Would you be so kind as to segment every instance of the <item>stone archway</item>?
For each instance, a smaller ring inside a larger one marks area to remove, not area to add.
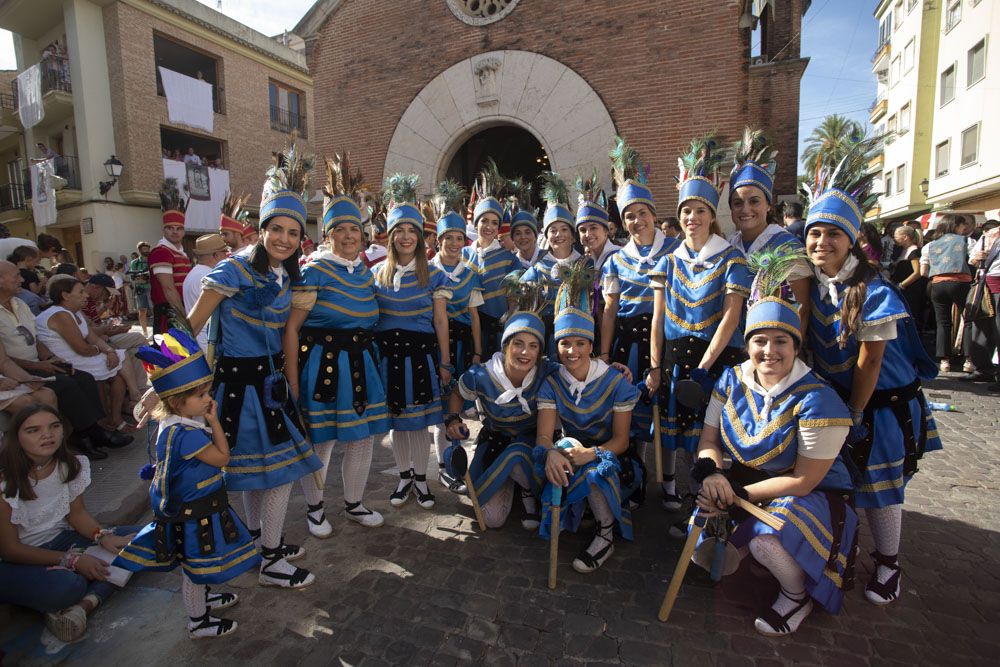
[[[485,128],[508,124],[521,127],[537,137],[546,152],[552,170],[559,172],[571,183],[578,174],[589,174],[595,167],[606,188],[610,188],[610,172],[607,154],[613,145],[616,130],[609,112],[597,93],[579,74],[554,59],[532,52],[507,50],[482,53],[454,64],[431,80],[412,101],[397,124],[387,152],[383,173],[405,172],[416,173],[421,177],[421,189],[427,192],[445,173],[454,154],[468,138]]]

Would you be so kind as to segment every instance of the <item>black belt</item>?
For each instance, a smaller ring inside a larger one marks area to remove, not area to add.
[[[904,438],[904,460],[903,471],[905,476],[911,476],[918,471],[917,461],[923,457],[926,447],[926,429],[921,425],[917,437],[917,430],[913,422],[909,402],[916,398],[920,398],[922,420],[926,421],[928,414],[921,388],[920,379],[916,379],[911,384],[901,387],[874,391],[863,411],[863,422],[868,430],[864,440],[851,443],[850,447],[852,460],[861,473],[866,469],[874,442],[874,413],[876,409],[889,408],[896,419]],[[845,402],[849,401],[851,390],[837,385],[833,386]]]
[[[366,351],[376,358],[372,332],[362,329],[344,330],[305,327],[300,330],[299,366],[300,370],[304,368],[312,348],[318,345],[322,347],[322,359],[315,380],[313,400],[328,403],[336,403],[339,380],[339,351],[347,351],[351,374],[352,406],[357,414],[361,415],[367,407],[367,385],[364,360],[364,355]]]
[[[228,543],[235,542],[239,534],[237,525],[232,516],[225,487],[221,485],[218,490],[207,496],[183,504],[175,517],[156,517],[154,532],[156,562],[169,562],[177,558],[184,560],[184,529],[186,521],[196,521],[199,553],[208,554],[215,550],[215,543],[212,516],[218,514],[224,539]]]
[[[474,352],[474,344],[472,336],[472,330],[470,326],[455,320],[449,320],[449,347],[455,366],[460,370],[468,369],[472,364],[471,360]],[[461,346],[462,352],[462,358],[458,359],[459,342],[466,344]]]
[[[611,353],[611,361],[628,366],[631,347],[637,345],[637,375],[633,380],[638,383],[645,377],[651,367],[650,356],[650,340],[652,328],[652,314],[642,314],[626,318],[616,317],[614,336]],[[652,402],[648,396],[640,399],[646,403]]]
[[[437,381],[436,377],[438,358],[436,335],[398,329],[381,332],[377,335],[380,352],[385,358],[388,367],[387,378],[387,406],[390,413],[399,415],[407,408],[405,363],[406,359],[410,358],[413,401],[415,405],[429,404],[433,399],[433,383]],[[428,355],[433,359],[433,363],[428,363]]]
[[[479,315],[481,334],[482,355],[481,359],[487,359],[500,349],[499,343],[503,328],[501,320],[486,314],[480,311]]]
[[[238,445],[237,435],[239,431],[240,416],[246,387],[254,387],[260,406],[271,445],[283,443],[290,439],[283,417],[283,413],[289,417],[301,431],[301,425],[287,400],[280,410],[267,408],[265,402],[265,379],[272,373],[271,369],[282,369],[284,362],[283,355],[279,353],[270,358],[266,356],[254,357],[221,357],[216,364],[214,376],[215,386],[226,384],[220,407],[223,430],[230,444],[230,449],[236,449]]]
[[[675,365],[680,369],[678,380],[689,379],[691,370],[697,367],[709,345],[709,341],[692,336],[666,340],[663,348],[662,373],[670,373]],[[726,346],[707,372],[712,379],[717,380],[727,368],[742,363],[747,357],[742,347]],[[704,408],[696,412],[677,402],[677,422],[681,430],[685,430],[704,417]]]

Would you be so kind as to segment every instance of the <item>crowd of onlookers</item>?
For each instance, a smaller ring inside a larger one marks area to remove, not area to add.
[[[197,166],[206,166],[219,169],[224,167],[221,157],[210,158],[199,155],[193,147],[188,147],[185,152],[178,148],[170,149],[164,146],[161,150],[162,154],[162,158],[191,164]]]

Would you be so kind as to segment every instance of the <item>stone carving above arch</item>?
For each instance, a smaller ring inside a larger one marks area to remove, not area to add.
[[[597,92],[577,73],[558,61],[537,53],[509,50],[481,53],[452,65],[429,82],[412,101],[400,118],[389,144],[383,173],[410,172],[420,174],[422,192],[429,192],[444,174],[450,161],[463,142],[480,130],[497,125],[515,125],[532,133],[544,147],[552,169],[561,173],[571,183],[578,174],[589,174],[595,167],[610,195],[610,164],[607,155],[613,144],[616,131],[612,118]]]
[[[519,0],[446,0],[448,7],[457,18],[468,25],[479,26],[487,25],[503,19],[513,11]]]

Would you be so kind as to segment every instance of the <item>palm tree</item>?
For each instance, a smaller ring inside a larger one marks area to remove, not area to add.
[[[836,163],[843,158],[851,147],[865,138],[865,131],[861,124],[844,116],[834,114],[825,117],[819,125],[815,127],[807,140],[802,156],[802,162],[806,175],[810,176],[815,173],[821,154],[824,164]]]

